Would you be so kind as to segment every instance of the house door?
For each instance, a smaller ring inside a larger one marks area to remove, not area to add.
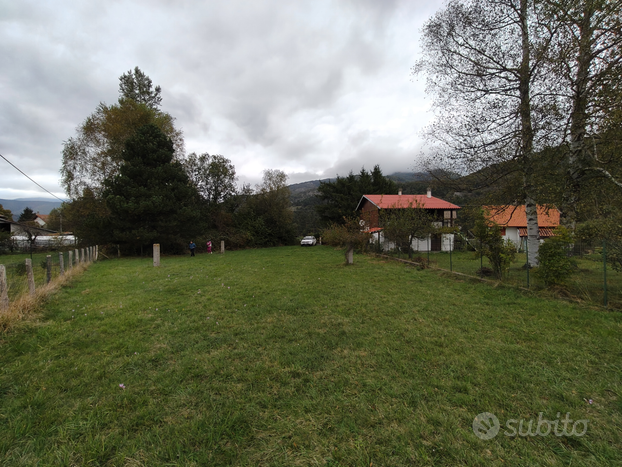
[[[441,235],[436,234],[438,235],[435,235],[431,236],[431,251],[441,251],[442,241]]]

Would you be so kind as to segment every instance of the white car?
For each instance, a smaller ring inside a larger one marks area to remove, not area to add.
[[[301,241],[301,246],[315,246],[317,242],[315,237],[313,236],[305,236]]]

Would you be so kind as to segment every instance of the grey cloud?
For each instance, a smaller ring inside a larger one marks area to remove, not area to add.
[[[395,149],[412,137],[402,128],[386,128],[381,115],[388,115],[387,107],[420,97],[403,86],[414,58],[403,54],[412,47],[416,29],[437,6],[434,0],[423,5],[403,0],[327,0],[288,2],[273,0],[224,2],[185,0],[114,0],[103,2],[36,1],[3,2],[0,17],[0,131],[1,150],[28,163],[28,168],[59,178],[61,143],[74,134],[76,128],[101,102],[116,102],[119,75],[137,65],[163,88],[163,109],[176,117],[176,123],[186,136],[189,149],[222,154],[232,159],[239,173],[257,173],[257,167],[287,169],[295,179],[315,173],[319,178],[380,163],[402,170],[414,160],[410,151]],[[0,187],[18,187],[5,170],[0,170]]]

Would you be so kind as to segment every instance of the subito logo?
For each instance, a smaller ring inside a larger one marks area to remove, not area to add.
[[[484,412],[479,414],[474,418],[472,426],[474,434],[479,438],[483,440],[489,440],[495,437],[498,433],[500,429],[500,424],[498,418],[493,414],[488,412]]]

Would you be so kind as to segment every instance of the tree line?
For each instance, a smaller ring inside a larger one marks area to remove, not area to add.
[[[295,239],[286,174],[278,170],[264,170],[262,183],[253,188],[247,184],[238,188],[235,168],[231,161],[222,155],[192,154],[185,156],[182,132],[175,127],[174,118],[161,110],[161,88],[153,85],[149,77],[137,67],[120,76],[118,103],[109,105],[103,103],[77,128],[76,135],[64,141],[61,173],[63,187],[71,199],[51,215],[51,227],[56,227],[56,219],[62,215],[64,230],[73,232],[81,241],[96,244],[116,244],[130,254],[144,253],[154,243],[160,243],[168,252],[181,252],[190,241],[225,240],[230,247],[272,246],[292,243]]]

